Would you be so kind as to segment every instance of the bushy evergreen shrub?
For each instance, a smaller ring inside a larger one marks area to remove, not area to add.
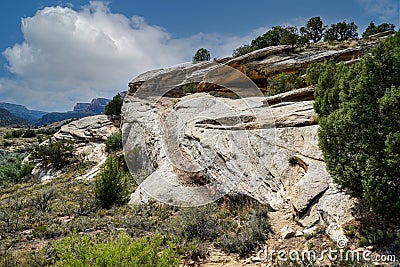
[[[45,166],[50,166],[55,168],[59,170],[65,167],[70,165],[74,162],[75,158],[74,153],[75,149],[74,145],[70,141],[62,139],[63,140],[57,140],[49,139],[47,143],[36,145],[31,155],[32,158],[38,160]]]
[[[168,267],[179,266],[180,258],[174,251],[173,247],[163,244],[163,239],[159,234],[151,237],[144,237],[137,240],[132,240],[127,234],[120,234],[116,239],[106,242],[99,243],[94,241],[87,235],[80,235],[72,232],[69,236],[57,242],[53,245],[56,253],[57,259],[55,266],[64,266],[77,267],[86,266],[101,267],[105,266],[122,267]]]
[[[299,88],[303,87],[304,83],[302,78],[297,75],[293,73],[287,74],[283,73],[268,79],[268,84],[267,91],[269,95],[273,95],[286,92],[289,91]]]
[[[210,53],[211,52],[204,48],[199,48],[201,49],[198,49],[192,59],[192,62],[195,63],[201,62],[204,61],[209,61],[211,58]]]
[[[123,99],[122,99],[120,94],[119,93],[113,97],[113,99],[108,102],[105,108],[105,115],[115,115],[119,116],[121,113],[121,111],[123,103]]]
[[[118,156],[114,154],[110,154],[107,159],[102,168],[100,172],[95,178],[95,196],[99,203],[101,207],[105,208],[109,208],[114,205],[121,205],[127,202],[129,195],[128,186],[128,182],[129,172],[127,172],[126,167]]]
[[[388,216],[398,216],[400,212],[400,167],[400,64],[400,33],[396,33],[394,37],[388,37],[385,42],[378,45],[368,54],[363,57],[360,63],[352,66],[348,69],[340,65],[327,69],[321,74],[315,94],[315,109],[320,117],[318,121],[320,125],[319,136],[319,144],[322,150],[329,171],[338,184],[354,196],[362,197],[365,201],[376,213]]]
[[[105,140],[106,151],[109,152],[114,152],[118,151],[122,149],[122,136],[121,132],[116,132],[118,133],[113,134],[107,138],[106,142]]]
[[[255,48],[253,46],[249,45],[244,45],[234,50],[232,54],[233,57],[238,57],[246,54],[251,52],[255,50]]]

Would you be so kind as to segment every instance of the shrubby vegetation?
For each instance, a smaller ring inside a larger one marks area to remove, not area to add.
[[[375,34],[387,31],[394,31],[395,27],[395,25],[387,23],[383,23],[377,26],[373,23],[375,22],[371,22],[362,35],[363,38],[365,38]]]
[[[122,150],[122,134],[121,132],[117,132],[117,133],[110,135],[105,142],[106,150],[108,152],[114,152]]]
[[[242,55],[244,55],[253,51],[257,49],[256,48],[250,45],[246,45],[248,44],[244,45],[234,50],[232,56],[234,57],[238,57]]]
[[[125,266],[140,267],[162,267],[179,266],[180,258],[175,252],[173,247],[164,244],[163,239],[159,234],[151,237],[145,237],[135,240],[125,234],[120,234],[116,239],[105,242],[95,242],[87,235],[79,235],[74,233],[54,244],[57,260],[54,266],[69,266],[73,267],[88,266],[100,267],[105,266],[121,267]]]
[[[353,22],[347,23],[345,19],[344,21],[333,24],[327,29],[324,35],[324,40],[332,42],[333,41],[342,41],[352,39],[354,39],[358,37],[358,33],[357,32],[358,26]]]
[[[326,64],[322,64],[319,66],[320,68],[319,78],[314,77],[318,82],[317,89],[315,92],[315,97],[314,108],[318,115],[321,117],[329,115],[330,113],[339,108],[339,102],[340,104],[339,95],[341,90],[345,88],[349,84],[346,84],[346,78],[343,76],[347,74],[348,68],[342,64],[337,64],[333,62],[329,62]],[[311,78],[312,69],[311,69],[309,73]]]
[[[16,177],[18,182],[24,181],[25,180],[29,180],[33,178],[32,174],[31,173],[35,166],[33,166],[35,165],[31,162],[28,161],[21,164]]]
[[[260,207],[256,207],[248,216],[245,222],[241,225],[237,224],[232,226],[231,230],[226,231],[218,238],[216,242],[216,246],[227,252],[232,253],[237,253],[241,256],[245,256],[251,253],[257,249],[268,237],[268,233],[270,232],[270,227],[268,223],[266,223],[267,219],[267,209]]]
[[[337,41],[341,41],[358,38],[357,28],[359,27],[353,22],[344,21],[332,24],[329,26],[324,24],[320,17],[312,17],[307,21],[306,25],[300,28],[300,30],[292,26],[275,26],[273,27],[265,33],[252,40],[250,44],[246,44],[234,50],[232,54],[233,57],[237,57],[259,49],[271,46],[284,45],[290,45],[293,47],[301,47],[310,42],[316,43],[322,40],[330,42]],[[372,22],[371,23],[363,34],[363,37],[367,37],[373,34],[389,30],[394,30],[394,25],[392,24],[384,23],[377,26]]]
[[[283,73],[268,79],[268,81],[267,94],[272,95],[273,95],[293,90],[297,88],[301,88],[304,84],[303,79],[297,75],[293,73],[287,74]]]
[[[36,133],[34,129],[28,128],[29,129],[24,129],[14,130],[10,132],[9,132],[3,137],[7,139],[12,138],[18,138],[22,137],[23,138],[31,138],[36,136]]]
[[[308,42],[308,39],[304,35],[300,35],[297,28],[292,26],[284,26],[286,27],[279,26],[275,26],[264,34],[251,41],[251,45],[245,45],[238,48],[233,51],[233,57],[237,57],[246,54],[255,50],[260,49],[271,46],[282,45],[301,46]]]
[[[324,36],[324,34],[326,27],[320,17],[312,17],[312,18],[308,20],[305,27],[301,27],[300,30],[301,34],[307,38],[307,39],[312,41],[316,43],[321,40]]]
[[[129,196],[128,185],[129,173],[125,164],[124,158],[122,158],[114,154],[110,154],[107,159],[99,174],[95,177],[95,195],[101,207],[105,208],[109,208],[114,205],[121,205],[126,203]]]
[[[49,166],[53,167],[58,170],[59,170],[72,164],[75,160],[74,151],[75,153],[75,147],[70,141],[66,140],[54,140],[50,138],[47,143],[36,145],[34,149],[31,154],[32,158],[40,161],[43,166]]]
[[[306,75],[305,79],[307,84],[310,85],[316,85],[322,72],[326,69],[327,65],[326,63],[313,63],[309,65],[306,71]],[[335,63],[331,62],[329,63],[335,65]]]
[[[33,168],[29,163],[25,164],[21,167],[22,160],[28,155],[24,153],[9,152],[5,150],[0,150],[0,187],[5,186],[10,183],[17,183],[26,180],[30,179],[30,173]]]
[[[203,61],[209,61],[211,58],[210,53],[207,49],[203,48],[199,48],[201,49],[198,49],[192,59],[193,64],[194,63],[197,63]]]
[[[53,181],[43,185],[35,184],[30,186],[30,192],[19,189],[11,196],[4,190],[0,199],[0,234],[3,238],[1,242],[0,257],[2,266],[73,266],[81,266],[93,259],[92,266],[104,266],[96,264],[107,263],[105,266],[118,266],[117,260],[129,262],[129,266],[133,266],[140,261],[141,266],[157,266],[165,261],[163,255],[170,260],[168,264],[177,264],[180,258],[196,260],[206,257],[212,245],[228,252],[248,256],[260,248],[270,232],[267,216],[268,208],[247,197],[226,198],[222,201],[198,208],[179,208],[153,202],[130,207],[114,205],[107,210],[95,205],[93,182],[60,177],[59,181]],[[36,241],[50,241],[55,239],[60,241],[51,242],[39,251],[29,251],[21,258],[11,249],[12,245]],[[23,233],[25,229],[31,229],[33,232]],[[61,217],[70,219],[64,221],[60,220]]]
[[[197,82],[193,82],[191,83],[187,83],[182,86],[182,90],[183,94],[190,94],[197,93],[199,88],[198,84]]]
[[[388,37],[385,42],[378,45],[362,58],[361,62],[348,68],[341,65],[330,64],[321,74],[315,94],[315,109],[320,118],[319,144],[323,152],[328,169],[337,183],[354,196],[363,198],[366,204],[370,206],[376,213],[388,216],[400,215],[400,185],[399,181],[400,171],[400,120],[399,112],[400,104],[400,32],[393,37]]]
[[[121,115],[121,111],[123,103],[123,100],[120,94],[119,93],[113,97],[113,99],[108,102],[105,108],[105,115],[114,115],[118,116]]]
[[[225,204],[219,202],[196,208],[184,208],[178,211],[175,217],[172,218],[170,225],[165,229],[169,232],[173,234],[172,237],[178,249],[187,257],[195,260],[199,258],[203,258],[207,256],[208,247],[210,243],[219,248],[229,253],[236,253],[242,256],[247,256],[261,246],[263,242],[267,239],[270,232],[270,227],[268,223],[267,216],[268,208],[245,196],[239,196],[235,197],[225,198]],[[168,230],[170,226],[172,229]]]

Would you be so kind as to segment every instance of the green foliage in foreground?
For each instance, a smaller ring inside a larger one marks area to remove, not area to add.
[[[316,85],[318,82],[320,76],[325,70],[327,66],[327,64],[325,63],[311,63],[308,67],[306,71],[306,73],[305,80],[308,85]],[[336,65],[332,62],[329,62],[334,65]]]
[[[21,166],[22,159],[28,154],[24,153],[21,154],[13,152],[9,152],[5,150],[0,150],[0,187],[5,185],[9,183],[15,183],[26,180],[30,178],[30,173],[33,168],[33,164],[29,163],[26,163]]]
[[[125,166],[120,158],[114,154],[110,154],[107,159],[99,174],[95,178],[95,195],[101,207],[105,208],[109,208],[114,205],[121,205],[127,202],[129,196],[128,185],[128,180],[129,174],[127,171]]]
[[[120,132],[116,132],[118,133],[113,134],[107,138],[106,142],[105,140],[106,151],[109,152],[114,152],[122,150],[122,133]]]
[[[283,73],[276,76],[277,77],[269,78],[268,81],[268,87],[267,87],[269,95],[273,95],[290,91],[295,89],[300,88],[304,85],[303,80],[302,78],[297,75],[293,73],[287,74]]]
[[[348,72],[348,68],[342,64],[337,64],[333,62],[329,62],[326,64],[320,65],[321,69],[319,74],[312,72],[319,72],[312,66],[310,66],[310,72],[308,69],[307,72],[311,80],[318,81],[317,89],[315,92],[315,97],[314,108],[320,117],[323,117],[328,115],[339,108],[340,98],[340,92],[349,86],[347,82],[346,76]]]
[[[144,237],[137,240],[134,240],[125,234],[120,234],[115,240],[103,243],[97,243],[91,240],[88,235],[69,234],[69,236],[55,243],[54,246],[58,259],[55,266],[61,266],[78,267],[87,266],[100,267],[104,266],[123,267],[144,267],[148,266],[155,267],[162,267],[179,266],[180,261],[180,257],[174,252],[173,248],[165,245],[161,236],[157,235],[150,237]]]
[[[354,196],[362,197],[365,201],[376,213],[388,216],[394,216],[400,214],[400,118],[400,33],[396,33],[394,37],[389,37],[385,42],[378,45],[369,54],[364,56],[359,64],[353,65],[348,69],[342,66],[336,66],[336,68],[328,68],[321,74],[315,95],[315,109],[320,117],[319,144],[323,152],[328,169],[336,182]]]

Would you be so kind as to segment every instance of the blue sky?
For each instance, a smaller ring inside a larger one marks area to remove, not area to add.
[[[72,0],[66,1],[4,0],[0,1],[0,101],[23,104],[31,108],[49,111],[59,111],[70,110],[75,102],[84,102],[96,97],[111,97],[118,91],[126,90],[128,81],[140,73],[149,69],[169,66],[188,61],[198,48],[205,47],[211,51],[213,57],[222,57],[229,56],[235,48],[246,43],[276,25],[284,25],[303,26],[310,17],[320,16],[326,25],[344,20],[353,21],[358,25],[361,34],[371,20],[378,24],[384,22],[399,25],[399,0],[295,1],[278,1],[254,0],[247,3],[242,0],[212,0],[128,1],[124,0],[96,1]]]

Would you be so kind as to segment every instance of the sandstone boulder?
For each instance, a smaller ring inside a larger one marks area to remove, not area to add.
[[[105,115],[97,115],[83,118],[72,122],[66,125],[62,126],[59,132],[55,134],[55,139],[74,139],[82,141],[102,141],[106,140],[109,136],[118,131],[118,129],[109,118]]]
[[[356,201],[338,189],[327,171],[321,151],[318,146],[318,127],[313,105],[314,87],[308,87],[269,97],[265,97],[261,94],[237,90],[240,80],[235,72],[221,71],[211,61],[198,64],[148,72],[139,76],[129,84],[130,89],[124,100],[122,129],[125,142],[124,151],[132,174],[139,185],[136,191],[132,194],[130,204],[136,204],[153,199],[174,205],[189,206],[203,205],[213,201],[226,194],[250,196],[262,203],[266,203],[276,210],[290,207],[304,235],[324,230],[335,241],[341,233],[341,227],[353,219],[352,211]],[[243,73],[259,86],[264,86],[268,76],[283,72],[303,74],[309,64],[328,60],[356,62],[365,49],[372,46],[372,42],[350,48],[321,50],[313,49],[297,52],[289,46],[281,46],[265,48],[234,59],[223,59],[225,64]],[[193,82],[198,83],[201,93],[185,94],[181,85]],[[225,87],[215,81],[224,82]]]
[[[148,100],[128,96],[124,103],[123,112],[124,119],[123,132],[128,135],[125,151],[132,154],[132,167],[140,184],[136,192],[132,195],[131,204],[139,203],[154,198],[160,201],[184,206],[194,203],[198,205],[214,200],[224,194],[244,194],[252,197],[263,203],[268,203],[273,209],[279,209],[288,204],[292,206],[300,223],[306,228],[316,225],[344,224],[351,219],[351,209],[354,205],[353,200],[336,189],[326,169],[317,139],[318,125],[313,125],[313,101],[283,102],[271,106],[267,105],[264,97],[247,98],[245,102],[239,99],[220,98],[204,93],[184,96],[174,103],[170,98],[160,99],[155,105]],[[174,118],[174,127],[180,129],[178,140],[169,139],[167,123],[170,118]],[[209,181],[208,185],[218,191],[214,196],[208,190],[200,190],[203,181]],[[273,118],[277,124],[271,123]],[[177,194],[179,199],[173,200]]]
[[[86,117],[62,126],[58,132],[54,134],[54,139],[58,140],[63,139],[71,140],[76,148],[76,155],[87,161],[91,161],[96,164],[84,174],[76,178],[83,179],[90,179],[94,178],[107,158],[104,141],[111,135],[119,131],[119,130],[107,116],[103,115],[95,115],[97,116]],[[43,181],[50,180],[60,176],[65,172],[61,171],[56,171],[42,166],[39,162],[33,171],[34,175]]]

